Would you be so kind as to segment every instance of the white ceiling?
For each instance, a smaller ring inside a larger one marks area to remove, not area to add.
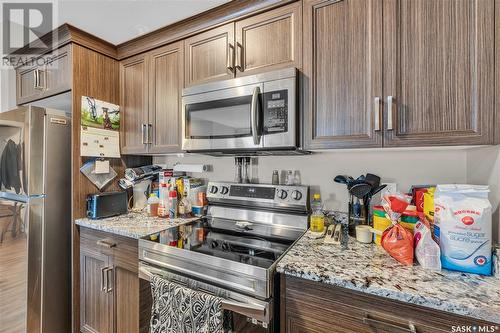
[[[58,20],[57,25],[68,23],[114,44],[119,44],[141,35],[181,20],[230,1],[231,0],[107,0],[103,1],[93,0],[58,0],[56,8]]]

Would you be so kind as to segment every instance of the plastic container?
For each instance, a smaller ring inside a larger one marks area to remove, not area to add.
[[[168,198],[169,190],[168,192],[168,187],[166,183],[162,183],[161,185],[160,183],[160,193],[158,211],[158,216],[161,217],[168,217],[169,213]]]
[[[366,225],[357,225],[355,229],[356,231],[356,239],[358,242],[367,244],[372,243],[373,237],[371,230],[372,229],[370,226]]]
[[[174,219],[172,218],[177,218],[177,191],[174,190],[169,192],[169,218]]]
[[[313,197],[313,201],[311,205],[312,211],[311,217],[310,220],[310,230],[313,232],[323,232],[325,227],[325,217],[322,210],[322,205],[321,198],[320,194],[314,194]]]
[[[377,245],[381,245],[381,238],[382,234],[387,228],[391,226],[391,221],[387,218],[385,216],[385,212],[384,212],[382,207],[380,206],[377,206],[373,207],[373,227],[375,235],[375,242]],[[379,210],[381,209],[382,211]]]
[[[405,211],[402,215],[399,223],[405,228],[413,233],[414,233],[416,224],[419,220],[417,211]]]
[[[149,216],[155,217],[159,215],[158,214],[159,198],[158,198],[155,193],[151,193],[149,197],[147,202],[148,212]]]

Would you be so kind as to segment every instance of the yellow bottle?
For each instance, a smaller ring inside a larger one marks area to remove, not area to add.
[[[323,232],[325,227],[325,217],[323,213],[322,208],[321,198],[320,194],[317,193],[313,195],[313,201],[311,205],[312,211],[312,213],[310,219],[310,230],[313,232]]]

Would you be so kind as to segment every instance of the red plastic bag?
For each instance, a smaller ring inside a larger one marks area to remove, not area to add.
[[[408,265],[409,266],[413,265],[414,257],[413,236],[411,232],[400,225],[399,224],[395,224],[384,232],[382,236],[381,243],[382,247],[395,259],[404,265]]]

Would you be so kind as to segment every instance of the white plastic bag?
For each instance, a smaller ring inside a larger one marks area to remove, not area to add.
[[[431,230],[426,224],[420,221],[416,224],[414,233],[415,253],[416,258],[420,265],[425,269],[433,270],[437,271],[441,270],[441,264],[440,257],[441,253],[439,245],[433,240]]]

